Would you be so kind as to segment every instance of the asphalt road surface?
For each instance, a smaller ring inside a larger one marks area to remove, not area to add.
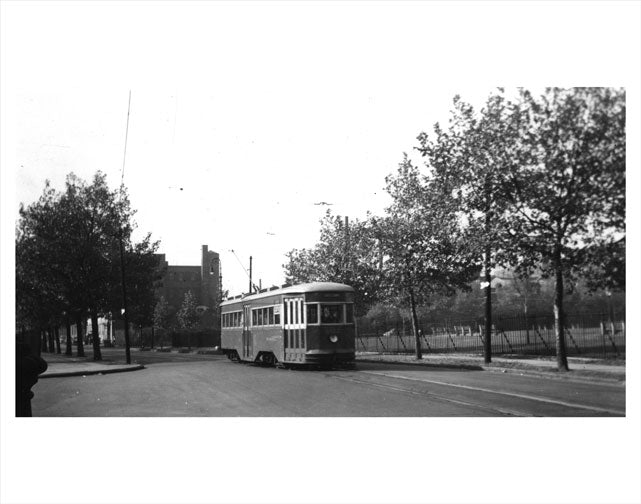
[[[379,363],[358,363],[355,370],[312,371],[306,370],[287,370],[234,363],[221,356],[147,352],[135,353],[135,360],[146,365],[146,369],[124,373],[41,379],[33,388],[35,396],[32,402],[33,416],[69,416],[74,417],[135,416],[290,417],[374,417],[542,416],[625,416],[625,388],[623,384],[573,381],[515,374]]]

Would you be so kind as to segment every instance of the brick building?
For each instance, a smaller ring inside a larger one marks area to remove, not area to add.
[[[158,284],[156,293],[157,297],[163,296],[169,305],[169,309],[172,314],[179,309],[187,292],[191,290],[196,299],[201,311],[205,312],[209,311],[209,316],[203,318],[208,319],[216,313],[218,306],[221,280],[220,271],[220,261],[219,254],[213,251],[209,251],[207,245],[202,245],[201,264],[193,266],[171,265],[166,261],[165,254],[158,254],[160,264],[166,273]]]

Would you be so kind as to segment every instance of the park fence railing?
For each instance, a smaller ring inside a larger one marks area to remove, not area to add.
[[[583,314],[579,315],[567,315],[564,323],[567,355],[597,357],[625,357],[625,316],[619,315],[619,320],[611,320],[608,315],[594,314]],[[493,320],[491,342],[492,354],[556,355],[556,339],[553,317],[521,317],[497,318]],[[422,353],[445,353],[449,352],[476,353],[483,353],[485,332],[484,321],[482,320],[448,321],[422,324],[420,328],[420,343]],[[377,331],[359,332],[356,339],[356,352],[395,353],[415,353],[415,338],[411,333],[400,331],[396,328],[382,328]]]

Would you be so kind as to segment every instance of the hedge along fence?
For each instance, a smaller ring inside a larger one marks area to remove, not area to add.
[[[197,330],[191,331],[181,330],[173,331],[155,328],[152,333],[152,327],[131,327],[129,337],[131,347],[159,348],[166,347],[193,347],[197,348],[221,346],[220,329]],[[124,346],[124,335],[118,335],[122,337],[116,338],[116,346]]]
[[[220,334],[219,330],[201,330],[197,331],[183,331],[171,333],[171,347],[194,347],[198,348],[205,347],[211,347],[220,346],[221,342]]]
[[[624,315],[621,320],[610,321],[607,315],[566,315],[565,328],[566,347],[568,355],[580,355],[610,357],[625,357],[625,328]],[[556,355],[556,340],[553,317],[522,317],[498,318],[494,320],[491,337],[493,354],[511,354]],[[422,324],[421,330],[422,334],[420,338],[422,352],[448,352],[483,353],[485,330],[482,320]],[[359,334],[356,339],[356,351],[364,351],[384,353],[415,353],[415,337],[409,333],[402,333],[395,328],[387,331]]]

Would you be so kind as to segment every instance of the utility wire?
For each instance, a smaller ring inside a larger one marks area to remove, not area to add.
[[[237,260],[248,277],[248,278],[250,277],[249,273],[245,267],[244,266],[242,262],[233,249],[228,250],[233,253]]]

